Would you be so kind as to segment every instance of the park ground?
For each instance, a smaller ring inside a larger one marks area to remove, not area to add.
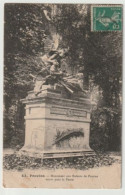
[[[66,159],[67,158],[59,159],[45,159],[43,163],[40,159],[36,159],[23,156],[19,157],[15,154],[13,150],[5,149],[3,154],[4,158],[3,163],[3,183],[4,187],[19,187],[28,188],[33,187],[37,188],[41,187],[46,188],[92,188],[94,189],[99,188],[103,189],[104,188],[108,189],[114,188],[116,189],[121,187],[121,156],[119,152],[108,152],[104,154],[98,154],[95,156],[91,156],[77,157]]]

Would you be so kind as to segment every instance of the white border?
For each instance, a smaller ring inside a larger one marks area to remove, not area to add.
[[[117,195],[121,195],[125,194],[125,131],[124,133],[125,125],[125,105],[124,101],[125,93],[125,87],[124,82],[125,84],[125,77],[124,79],[125,73],[125,67],[124,69],[125,63],[125,57],[124,59],[125,53],[125,39],[123,39],[123,53],[124,51],[123,58],[123,125],[122,130],[123,128],[122,135],[122,143],[123,141],[122,150],[122,188],[120,189],[107,190],[101,189],[96,190],[94,189],[82,189],[78,190],[72,189],[69,190],[65,189],[61,189],[57,190],[53,189],[30,189],[32,188],[27,189],[15,188],[11,189],[7,188],[6,189],[2,187],[2,150],[3,124],[3,42],[4,38],[3,40],[4,33],[3,35],[4,15],[4,3],[72,3],[77,4],[75,3],[92,4],[123,4],[123,13],[124,15],[124,11],[125,1],[123,0],[74,0],[47,0],[49,1],[43,0],[0,0],[0,87],[1,91],[0,96],[0,106],[1,110],[0,123],[0,170],[0,194],[3,195],[28,195],[33,195],[35,194],[40,195],[44,195],[44,194],[48,195],[52,195],[52,194],[56,195],[60,194],[61,195],[67,194],[72,195],[78,194],[80,195],[84,194],[95,195],[102,195],[106,194],[111,195],[109,194]],[[125,25],[125,19],[123,22],[123,28]],[[125,34],[124,32],[124,36],[125,38]]]

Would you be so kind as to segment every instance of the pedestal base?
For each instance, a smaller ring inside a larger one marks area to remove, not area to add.
[[[78,100],[63,98],[62,93],[48,89],[43,91],[39,96],[35,96],[31,94],[22,102],[26,104],[26,111],[25,122],[26,126],[25,137],[25,142],[24,146],[20,151],[22,154],[30,156],[45,158],[58,158],[74,156],[82,156],[86,154],[92,154],[93,152],[89,146],[90,123],[90,119],[91,105],[89,98],[76,99]]]

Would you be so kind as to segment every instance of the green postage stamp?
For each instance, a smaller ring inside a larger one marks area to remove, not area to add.
[[[92,5],[91,10],[91,31],[121,31],[122,29],[122,5]]]

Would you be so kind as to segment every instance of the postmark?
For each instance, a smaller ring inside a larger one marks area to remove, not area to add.
[[[121,31],[122,29],[122,5],[92,5],[91,8],[91,31]]]

